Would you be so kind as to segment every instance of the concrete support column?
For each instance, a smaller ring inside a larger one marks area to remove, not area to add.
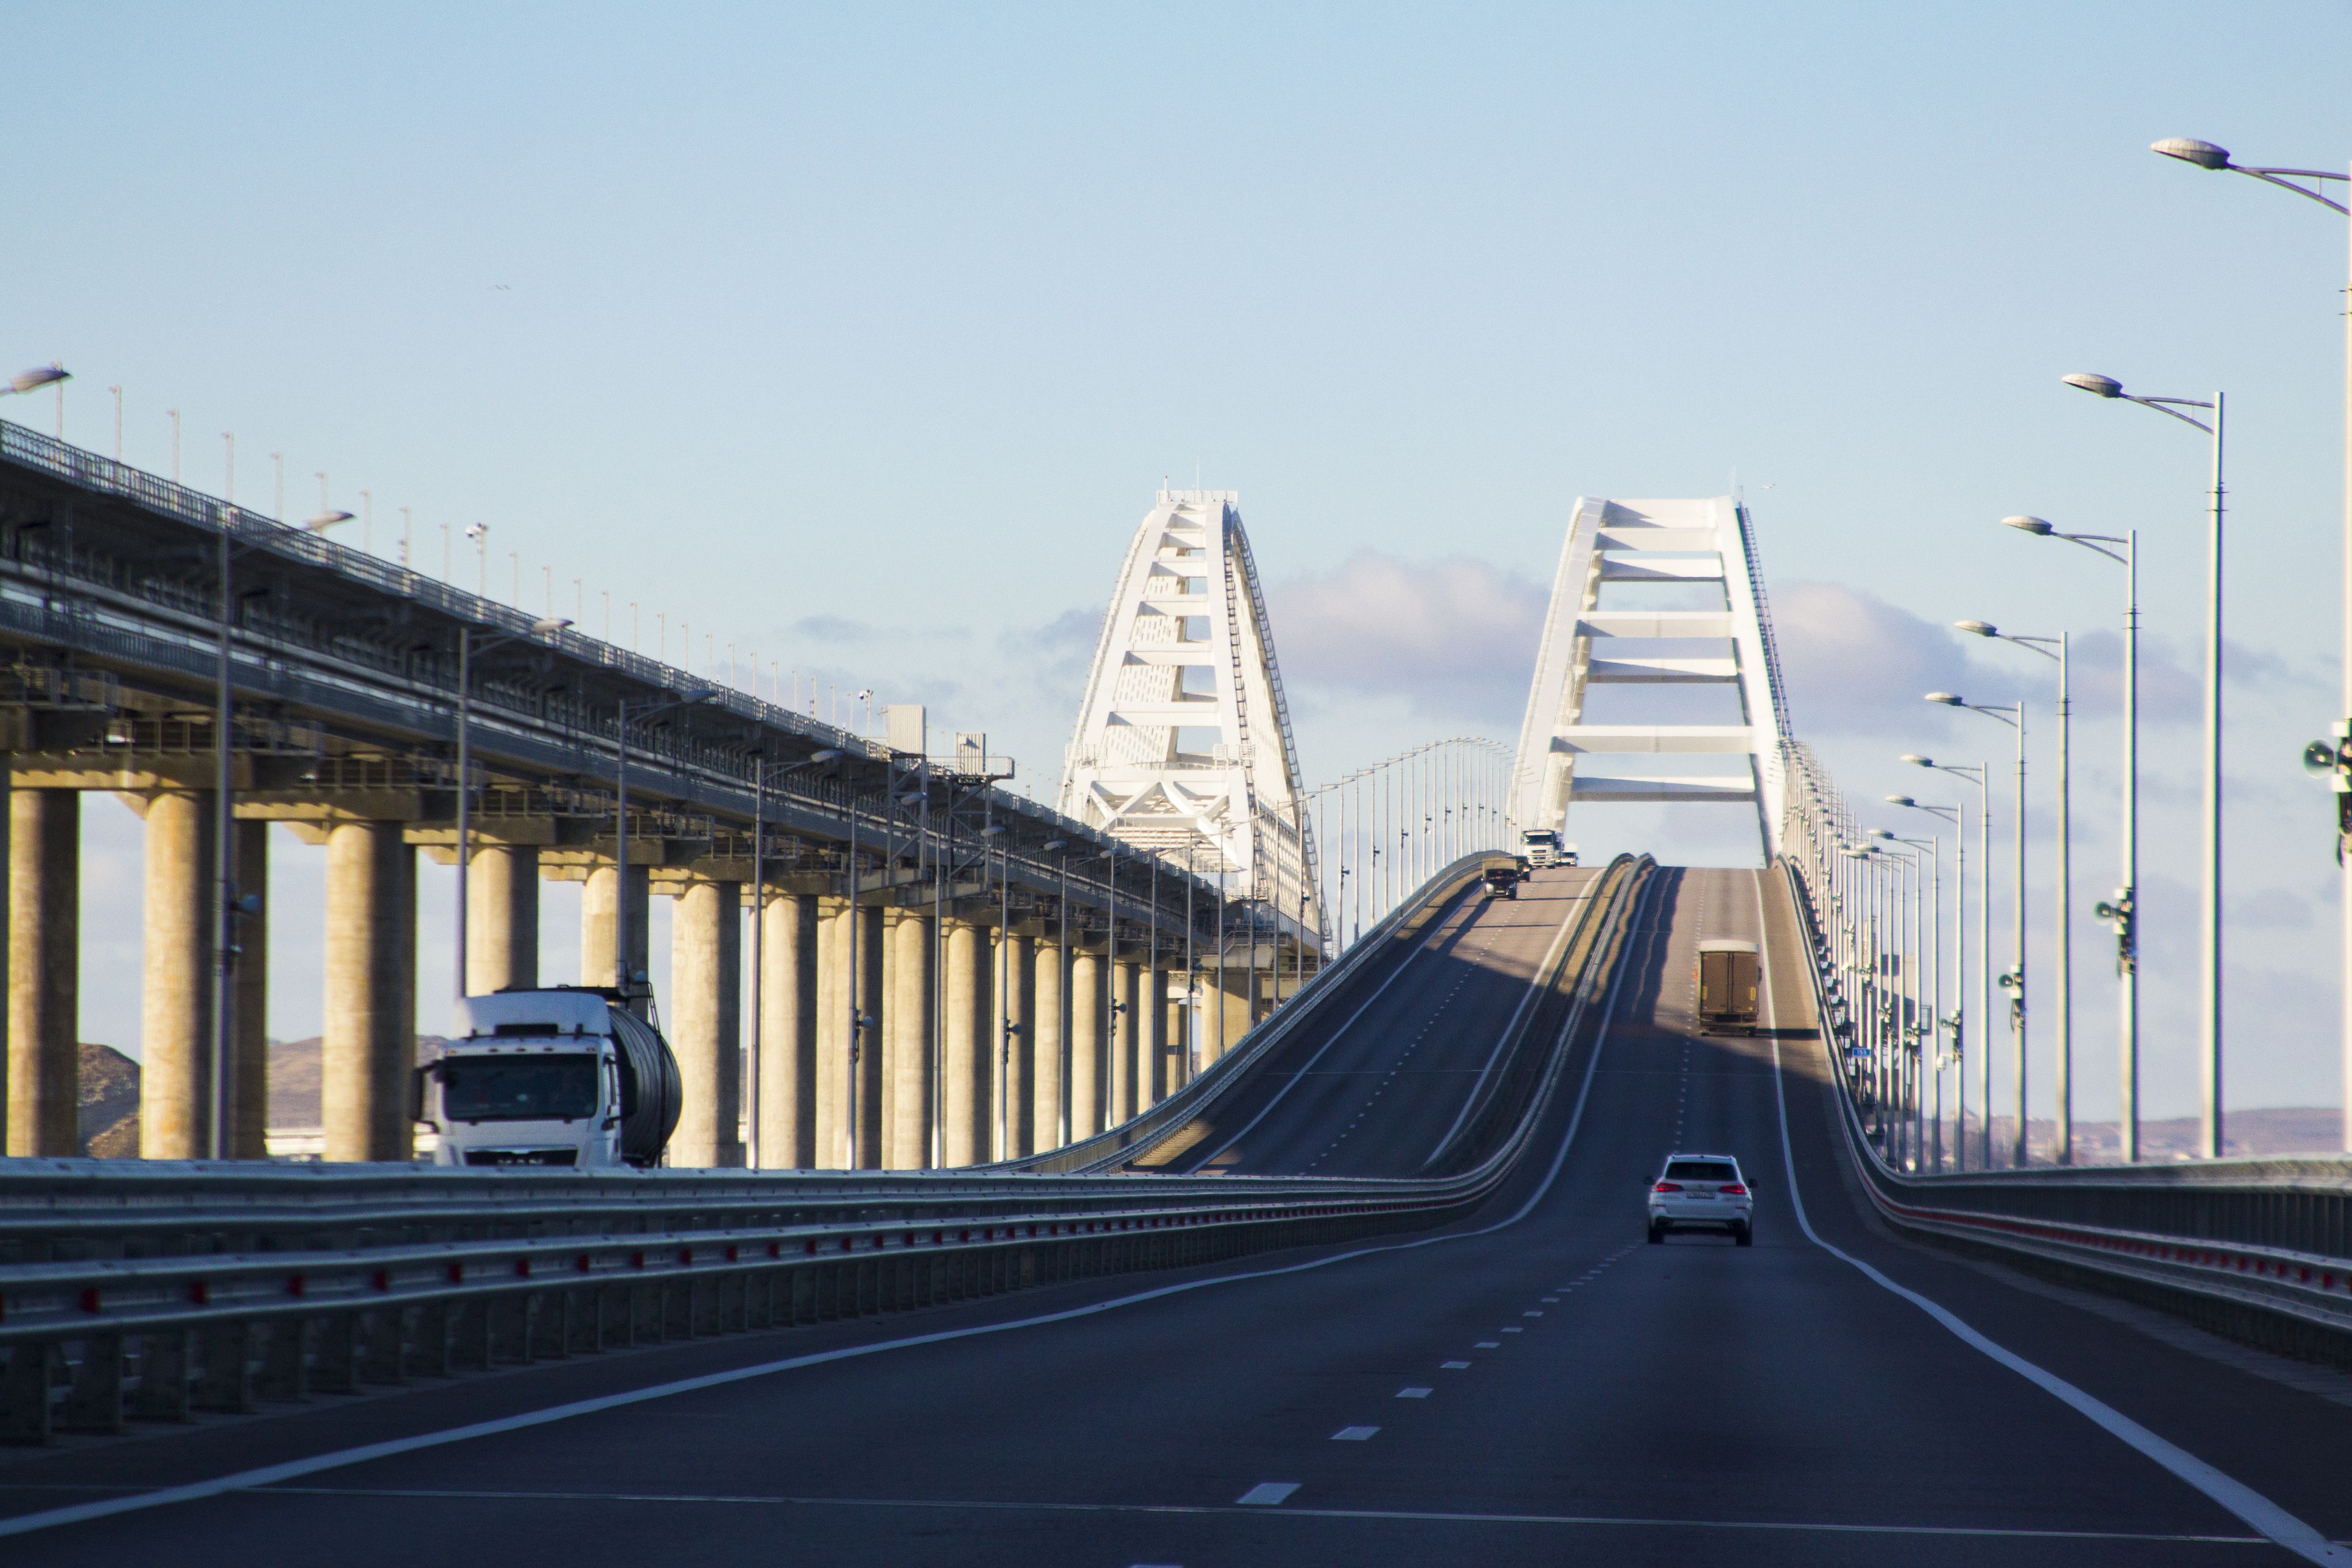
[[[1194,1039],[1195,1014],[1188,1000],[1189,976],[1171,984],[1167,1012],[1167,1036],[1169,1047],[1165,1081],[1171,1093],[1191,1080]]]
[[[1173,1090],[1170,1048],[1169,1024],[1168,971],[1156,963],[1145,969],[1141,1009],[1143,1019],[1143,1067],[1139,1080],[1142,1091],[1139,1110],[1148,1110]]]
[[[1066,1088],[1066,1043],[1068,1037],[1069,1016],[1067,950],[1049,937],[1036,941],[1034,965],[1034,1019],[1031,1057],[1033,1121],[1032,1152],[1046,1152],[1061,1146]]]
[[[583,882],[582,900],[581,984],[608,988],[615,984],[614,942],[616,911],[620,892],[620,874],[615,867],[606,863],[592,868]],[[646,972],[649,956],[649,888],[646,868],[633,861],[628,871],[629,974]]]
[[[887,934],[885,909],[876,906],[860,908],[855,913],[857,932],[856,994],[859,1013],[866,1021],[859,1034],[856,1049],[858,1167],[868,1169],[883,1169],[885,1157],[884,1083],[890,1012],[885,979]]]
[[[890,924],[887,965],[888,1030],[886,1052],[885,1119],[888,1131],[885,1164],[890,1169],[924,1169],[932,1164],[932,1132],[935,1114],[933,1043],[936,1008],[935,921],[930,916],[906,912]]]
[[[744,1163],[740,1135],[740,944],[742,886],[740,882],[696,879],[673,900],[669,1038],[679,1066],[683,1090],[681,1118],[669,1147],[670,1164],[687,1168],[735,1168]]]
[[[1080,1142],[1102,1131],[1105,1104],[1108,986],[1108,958],[1090,952],[1075,952],[1071,963],[1069,1037],[1069,1092],[1071,1142]]]
[[[848,1140],[846,1116],[848,1039],[846,1011],[848,906],[845,900],[822,897],[818,900],[818,968],[816,1034],[817,1055],[813,1100],[815,1139],[811,1169],[842,1169],[847,1164]]]
[[[145,820],[140,1154],[146,1159],[184,1160],[206,1157],[214,1103],[211,1011],[214,892],[214,799],[209,794],[173,791],[141,801]]]
[[[14,788],[9,800],[8,994],[5,1151],[11,1156],[68,1155],[78,1153],[79,795],[75,791]]]
[[[1108,1027],[1110,1072],[1107,1090],[1106,1125],[1118,1125],[1134,1118],[1140,1102],[1148,1102],[1149,1061],[1141,1053],[1140,976],[1139,967],[1133,963],[1111,963],[1112,996]]]
[[[398,824],[344,822],[331,826],[327,840],[325,1016],[322,1047],[322,1117],[326,1161],[407,1161],[413,1151],[410,1079],[415,1054],[416,891],[414,852]]]
[[[951,920],[946,929],[945,1015],[942,1030],[940,1163],[950,1167],[976,1164],[990,1158],[993,1136],[995,1029],[992,1023],[992,947],[987,930],[968,921]]]
[[[813,896],[770,893],[765,910],[754,917],[763,920],[758,1143],[763,1168],[804,1169],[823,1165],[817,1134],[818,1035],[820,997],[820,900]]]
[[[1033,1037],[1035,1026],[1035,962],[1029,938],[1001,931],[997,935],[996,966],[992,972],[1003,994],[998,998],[988,1037],[1002,1076],[997,1103],[990,1108],[992,1137],[1001,1114],[1003,1131],[993,1155],[1002,1160],[1025,1155],[1034,1150],[1034,1110],[1032,1085]]]
[[[249,911],[239,913],[233,927],[236,945],[232,979],[235,1010],[232,1046],[230,1121],[225,1144],[233,1158],[257,1161],[267,1157],[268,1064],[268,1059],[269,822],[255,820],[235,823],[232,841],[236,860],[235,882],[240,900],[259,900]]]
[[[492,844],[473,848],[468,874],[467,943],[466,989],[467,994],[485,994],[505,989],[531,990],[539,986],[540,852],[536,847]],[[606,945],[606,978],[584,983],[609,984],[609,937]]]
[[[845,900],[826,900],[824,904],[835,912],[823,922],[817,1098],[818,1168],[843,1168],[850,1159],[851,1039],[849,998],[852,989],[851,930],[856,924],[856,1010],[867,1020],[856,1051],[856,1138],[854,1166],[871,1169],[881,1166],[883,1031],[887,1023],[883,1004],[884,911],[876,906],[852,911]]]

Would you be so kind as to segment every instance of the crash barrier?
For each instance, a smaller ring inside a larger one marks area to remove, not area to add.
[[[1509,1175],[1549,1102],[1583,1008],[1601,983],[1598,941],[1553,981],[1580,997],[1553,1044],[1553,1069],[1512,1136],[1474,1169],[1435,1179],[1076,1176],[1014,1172],[834,1173],[581,1172],[49,1160],[0,1161],[0,1439],[22,1443],[328,1394],[689,1338],[871,1316],[1060,1282],[1194,1265],[1444,1224],[1475,1210]],[[1621,929],[1649,864],[1622,859],[1608,870],[1607,920]]]
[[[1864,1120],[1861,1089],[1835,1037],[1824,1036],[1825,1054],[1835,1068],[1840,1124],[1865,1194],[1881,1218],[1907,1233],[1990,1252],[2045,1273],[2163,1309],[2219,1332],[2283,1352],[2352,1366],[2352,1158],[2246,1159],[1937,1173],[1900,1171],[1885,1159]],[[1785,860],[1780,874],[1796,911],[1817,1017],[1832,1018],[1825,984],[1827,956],[1801,876]]]

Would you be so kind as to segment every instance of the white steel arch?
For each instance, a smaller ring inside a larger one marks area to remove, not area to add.
[[[1059,803],[1064,814],[1208,876],[1224,873],[1237,894],[1257,900],[1282,929],[1319,945],[1324,914],[1316,889],[1312,836],[1301,808],[1298,770],[1270,628],[1234,491],[1162,489],[1132,539],[1103,626],[1066,764]]]
[[[1511,813],[1520,827],[1561,826],[1576,801],[1753,803],[1767,862],[1780,852],[1786,721],[1763,582],[1748,515],[1736,499],[1615,500],[1587,497],[1577,500],[1559,565],[1515,766]],[[1599,684],[1729,686],[1737,691],[1742,716],[1738,724],[1586,723],[1589,689]],[[1601,608],[1602,589],[1612,583],[1715,584],[1722,589],[1720,608],[1665,610]],[[1594,774],[1583,763],[1587,757],[1731,756],[1746,760],[1744,774]]]

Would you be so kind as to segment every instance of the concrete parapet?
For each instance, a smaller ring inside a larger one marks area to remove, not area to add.
[[[341,822],[331,827],[327,838],[326,986],[322,1048],[322,1115],[325,1158],[330,1161],[404,1161],[413,1154],[412,1072],[415,1054],[416,886],[414,851],[396,823]]]
[[[78,1124],[79,795],[76,791],[12,788],[9,800],[8,978],[5,1152],[12,1156],[71,1155],[79,1152]]]
[[[673,903],[669,1037],[682,1080],[682,1115],[669,1147],[669,1164],[687,1168],[732,1168],[744,1163],[739,1131],[740,1110],[740,1029],[741,884],[697,879],[684,888]]]

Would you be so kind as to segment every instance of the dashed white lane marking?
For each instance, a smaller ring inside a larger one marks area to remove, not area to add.
[[[1481,1349],[1500,1348],[1500,1342],[1479,1342],[1473,1347]]]
[[[1349,1426],[1333,1434],[1332,1441],[1367,1441],[1376,1435],[1381,1428],[1376,1426]]]
[[[1457,1370],[1469,1369],[1473,1363],[1463,1361],[1449,1361],[1442,1363],[1442,1370]]]
[[[1545,1302],[1549,1304],[1557,1302],[1559,1298],[1555,1296],[1548,1296],[1540,1299]]]
[[[1299,1489],[1299,1483],[1283,1482],[1261,1482],[1236,1499],[1237,1505],[1276,1506],[1284,1502]]]
[[[1540,1318],[1545,1314],[1539,1310],[1528,1310],[1523,1311],[1522,1316],[1529,1318]]]
[[[1399,1391],[1396,1397],[1402,1399],[1425,1399],[1433,1394],[1433,1390],[1429,1387],[1407,1387]]]
[[[1501,1329],[1499,1332],[1511,1333],[1519,1333],[1524,1331],[1524,1328],[1517,1326],[1507,1326]]]

